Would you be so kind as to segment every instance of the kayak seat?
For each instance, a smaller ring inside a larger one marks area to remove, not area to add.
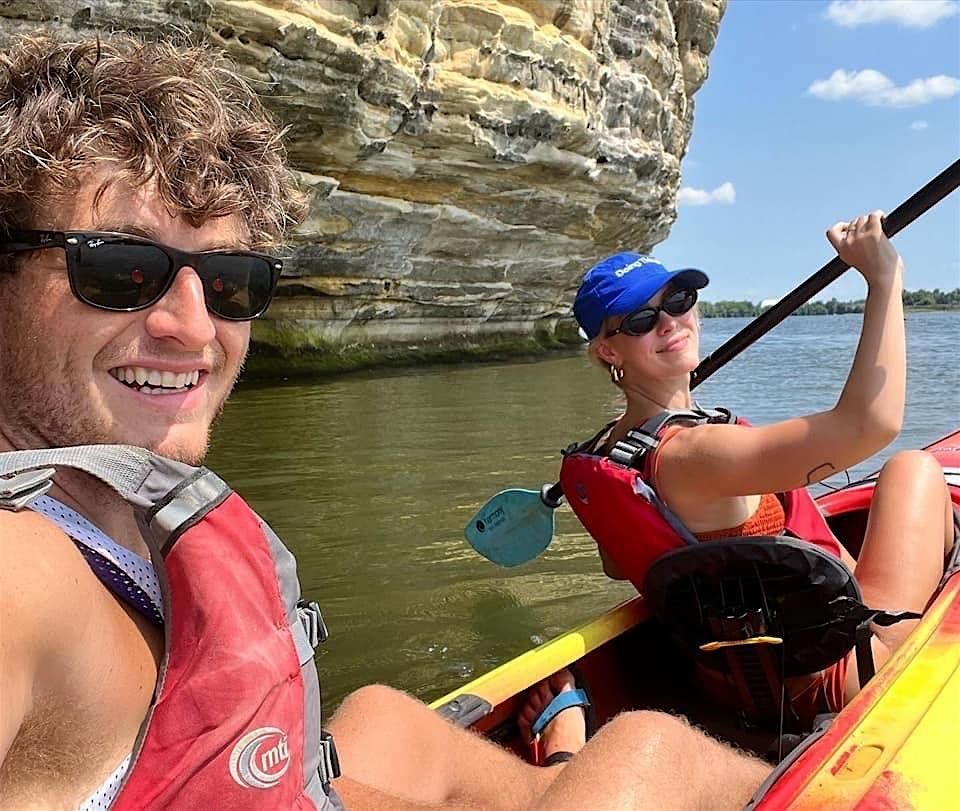
[[[858,657],[869,660],[861,665],[861,684],[872,676],[872,655],[859,657],[861,646],[868,652],[871,621],[884,624],[906,617],[905,614],[885,614],[866,607],[851,570],[841,560],[792,536],[724,538],[663,553],[650,567],[643,582],[643,598],[682,654],[692,657],[700,668],[730,676],[737,689],[738,706],[747,721],[761,724],[782,721],[796,729],[799,720],[783,705],[783,679],[820,672],[839,660],[858,644]]]

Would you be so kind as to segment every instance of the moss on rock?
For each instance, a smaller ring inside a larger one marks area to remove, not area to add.
[[[571,347],[583,343],[574,329],[540,330],[528,335],[499,335],[481,339],[471,336],[448,336],[442,340],[390,345],[354,344],[348,345],[335,344],[322,340],[308,330],[276,322],[262,322],[257,325],[244,373],[244,379],[263,379],[323,377],[361,369],[500,360],[537,355]]]

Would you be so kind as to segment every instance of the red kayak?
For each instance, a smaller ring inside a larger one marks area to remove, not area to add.
[[[937,593],[910,637],[843,711],[798,737],[801,741],[773,772],[749,807],[761,809],[935,809],[955,807],[960,796],[960,770],[955,761],[955,746],[960,740],[960,560],[956,553]],[[433,707],[447,717],[523,754],[526,750],[518,734],[516,719],[524,690],[562,668],[573,668],[579,684],[591,694],[592,724],[599,725],[624,710],[657,708],[687,717],[690,722],[735,745],[769,757],[778,732],[777,726],[743,725],[735,715],[704,696],[656,622],[649,604],[639,595],[595,619],[512,660],[434,702]],[[838,538],[855,557],[862,542],[875,476],[818,497],[817,503]],[[955,507],[960,515],[960,429],[927,447],[942,464]]]

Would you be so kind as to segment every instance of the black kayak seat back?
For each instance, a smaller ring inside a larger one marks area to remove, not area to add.
[[[811,544],[788,536],[754,536],[712,540],[665,553],[652,564],[644,579],[642,593],[657,618],[683,650],[698,653],[697,659],[705,666],[723,671],[726,659],[719,653],[702,653],[706,650],[722,650],[725,644],[765,644],[777,649],[776,655],[783,677],[815,673],[840,660],[855,645],[864,610],[861,593],[851,571],[841,560]]]

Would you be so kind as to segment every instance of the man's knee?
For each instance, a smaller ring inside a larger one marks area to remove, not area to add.
[[[664,752],[679,750],[699,738],[706,739],[704,735],[691,727],[683,718],[656,711],[635,711],[620,714],[606,724],[601,730],[598,736],[603,736],[609,743],[649,757],[655,757]]]
[[[619,747],[625,746],[636,756],[655,761],[671,762],[676,758],[691,759],[702,758],[722,761],[729,758],[763,764],[733,747],[714,739],[701,730],[690,725],[685,718],[656,711],[636,711],[621,714],[606,724],[598,735],[605,735],[609,744]]]
[[[414,705],[421,707],[424,706],[406,693],[384,685],[375,684],[360,687],[346,697],[337,710],[331,723],[341,725],[347,722],[368,723],[375,720],[377,724],[387,723],[398,715],[409,713]]]
[[[685,734],[679,730],[692,731],[692,729],[684,717],[672,715],[661,711],[651,710],[637,710],[619,714],[606,724],[604,728],[612,728],[618,731],[637,733],[651,731],[666,734]]]

